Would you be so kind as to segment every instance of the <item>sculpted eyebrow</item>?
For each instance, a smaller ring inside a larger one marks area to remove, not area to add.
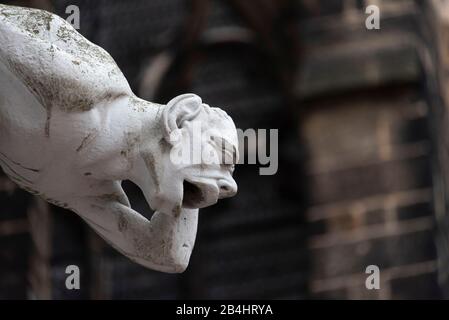
[[[212,141],[214,142],[216,150],[221,153],[222,159],[224,164],[236,164],[237,162],[237,153],[236,146],[225,139],[220,137],[212,137]],[[225,160],[231,158],[232,158],[232,163],[227,163],[230,162]],[[232,156],[230,157],[226,157],[226,155]]]
[[[237,162],[237,153],[236,148],[233,144],[232,146],[233,150],[232,149],[232,154],[233,164],[236,164]]]
[[[236,148],[235,146],[223,139],[224,143],[222,143],[222,150],[223,156],[227,153],[231,155],[232,157],[232,163],[225,163],[228,164],[236,164],[237,157]],[[231,146],[233,151],[229,150],[228,146]],[[224,159],[226,159],[225,156]]]

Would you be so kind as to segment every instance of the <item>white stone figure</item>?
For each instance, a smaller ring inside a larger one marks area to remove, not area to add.
[[[232,177],[233,165],[237,161],[238,146],[237,133],[232,119],[222,110],[205,105],[198,96],[191,94],[179,96],[165,106],[145,101],[134,95],[122,73],[108,53],[87,40],[61,18],[45,11],[0,5],[0,164],[6,174],[22,188],[54,204],[74,211],[111,245],[134,261],[149,268],[165,272],[182,272],[187,267],[196,237],[198,209],[216,203],[218,199],[233,196],[238,189]],[[201,123],[203,132],[209,130],[213,135],[200,138],[201,146],[209,153],[225,153],[232,159],[232,163],[194,163],[187,165],[171,161],[170,154],[174,147],[183,149],[183,138],[193,134],[193,126]],[[130,180],[140,187],[148,203],[156,211],[150,220],[133,210],[121,186],[121,180]],[[216,141],[227,141],[224,147]]]

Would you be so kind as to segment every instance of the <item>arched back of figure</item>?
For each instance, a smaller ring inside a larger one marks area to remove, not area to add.
[[[54,204],[74,211],[111,245],[131,259],[147,267],[166,272],[182,272],[187,266],[194,244],[197,229],[198,209],[216,203],[218,199],[233,196],[238,190],[232,176],[234,165],[238,160],[238,142],[236,128],[231,118],[222,110],[209,107],[194,93],[176,97],[165,106],[145,101],[134,95],[121,71],[108,53],[84,38],[63,19],[45,11],[0,5],[0,123],[0,165],[8,176],[22,188]],[[150,221],[132,209],[121,187],[121,180],[130,180],[141,188],[149,204],[156,212]],[[192,138],[198,139],[202,152],[215,161],[181,162],[173,161],[173,149],[178,153],[187,152]]]

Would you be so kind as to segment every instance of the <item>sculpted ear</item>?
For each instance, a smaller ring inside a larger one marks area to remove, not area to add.
[[[162,117],[163,126],[164,134],[164,138],[171,144],[175,143],[180,137],[180,129],[182,128],[185,121],[190,121],[197,117],[202,109],[202,101],[200,97],[194,94],[185,94],[176,97],[169,102],[165,108]]]

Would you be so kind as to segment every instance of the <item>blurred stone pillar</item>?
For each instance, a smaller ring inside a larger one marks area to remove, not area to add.
[[[26,214],[31,195],[17,188],[15,184],[5,176],[0,169],[0,273],[0,300],[7,299],[23,299],[27,298],[28,285],[27,276],[30,241],[28,222]]]
[[[28,211],[28,215],[31,227],[30,231],[33,243],[31,252],[30,263],[30,267],[28,272],[28,276],[30,283],[30,299],[51,299],[52,293],[50,282],[51,276],[50,260],[51,256],[50,244],[51,234],[51,213],[49,208],[49,204],[41,199],[34,197],[31,206]]]
[[[431,93],[430,97],[434,99],[435,103],[438,107],[434,112],[431,120],[435,129],[435,133],[434,137],[436,149],[436,156],[435,166],[437,169],[434,174],[435,186],[435,208],[437,228],[437,237],[439,282],[443,291],[444,297],[449,298],[449,214],[448,210],[449,202],[449,126],[449,10],[449,2],[441,0],[424,1],[423,30],[423,38],[427,41],[428,49],[428,53],[423,55],[424,65],[428,72],[428,86]]]

